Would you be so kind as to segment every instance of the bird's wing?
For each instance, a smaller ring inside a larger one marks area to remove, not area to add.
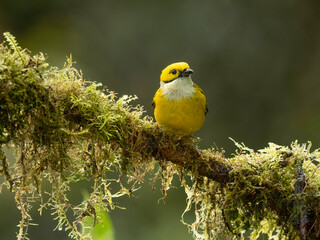
[[[160,87],[155,94],[153,98],[152,105],[153,109],[155,109],[156,105],[155,99],[158,94],[160,94],[161,90]]]
[[[208,104],[207,100],[203,91],[197,84],[193,83],[194,88],[198,91],[200,92],[201,96],[201,97],[203,100],[204,102],[205,100],[205,114],[207,114],[208,110]]]
[[[153,98],[152,105],[153,109],[155,109],[155,102]]]

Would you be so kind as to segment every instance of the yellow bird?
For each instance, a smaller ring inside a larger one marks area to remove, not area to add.
[[[153,105],[155,118],[159,125],[164,128],[173,130],[175,133],[183,135],[188,135],[200,129],[205,120],[205,116],[208,110],[206,98],[201,88],[194,83],[191,78],[191,74],[195,72],[184,62],[178,62],[168,65],[162,72],[160,78],[160,87],[155,94],[152,104]]]

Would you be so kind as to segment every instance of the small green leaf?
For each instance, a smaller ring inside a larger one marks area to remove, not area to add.
[[[91,227],[92,230],[91,232],[92,238],[94,240],[114,240],[114,232],[112,224],[108,214],[106,211],[96,208],[97,217],[96,221],[91,217],[86,217],[84,220],[83,224],[84,230],[84,234],[90,233],[89,232]]]
[[[89,216],[88,216],[84,218],[82,228],[83,226],[83,235],[90,235],[90,231],[91,232],[92,240],[114,240],[114,231],[110,217],[106,210],[101,207],[97,204],[95,204],[94,209],[95,207],[96,218]],[[83,190],[82,194],[85,200],[89,198],[89,193]]]

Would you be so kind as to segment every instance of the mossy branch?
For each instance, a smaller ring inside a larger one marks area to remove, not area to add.
[[[195,138],[177,136],[169,132],[162,131],[150,117],[143,117],[142,107],[129,104],[136,97],[126,96],[117,98],[115,93],[105,89],[99,90],[100,85],[93,82],[86,82],[79,71],[73,68],[71,58],[62,69],[49,67],[42,53],[33,56],[26,50],[21,49],[10,34],[6,33],[6,41],[0,45],[0,142],[1,146],[0,157],[0,175],[4,176],[3,184],[11,191],[16,192],[15,200],[22,215],[18,239],[23,239],[26,235],[25,229],[31,218],[27,211],[31,208],[30,199],[41,198],[43,194],[42,183],[45,178],[51,183],[52,189],[47,202],[42,204],[39,210],[51,206],[58,222],[58,228],[69,230],[70,236],[76,239],[90,238],[90,232],[85,234],[81,230],[83,220],[88,216],[97,218],[96,209],[112,210],[115,206],[112,198],[131,194],[143,180],[146,173],[152,171],[156,179],[161,178],[164,197],[173,177],[177,173],[186,192],[188,201],[185,212],[195,208],[195,223],[185,223],[192,229],[195,239],[215,239],[222,235],[229,240],[242,235],[246,231],[251,231],[250,238],[255,240],[262,233],[286,239],[318,239],[320,235],[320,200],[318,192],[320,185],[319,167],[320,155],[319,149],[310,152],[311,143],[303,144],[294,143],[289,147],[270,144],[264,149],[255,152],[242,144],[235,143],[238,149],[232,158],[226,158],[222,150],[210,149],[199,151]],[[76,206],[69,202],[66,192],[70,189],[70,184],[84,179],[93,181],[93,189],[88,200]],[[10,164],[2,147],[13,148],[16,152],[16,163]],[[108,179],[109,172],[118,169],[119,175],[118,181]],[[76,217],[72,222],[68,217],[67,211],[73,211]],[[124,176],[128,177],[126,182]]]

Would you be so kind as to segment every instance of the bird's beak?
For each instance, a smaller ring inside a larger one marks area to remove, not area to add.
[[[181,76],[186,77],[187,77],[193,73],[195,72],[191,69],[189,68],[188,68],[184,69],[184,70],[181,74]]]

